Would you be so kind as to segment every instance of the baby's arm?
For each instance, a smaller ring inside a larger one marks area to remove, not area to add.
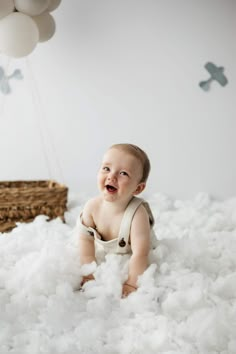
[[[81,233],[79,236],[79,247],[80,261],[81,265],[92,263],[94,261],[96,261],[95,257],[95,253],[94,240],[93,240],[89,237]]]
[[[83,233],[83,231],[80,231],[79,236],[79,249],[80,261],[81,265],[92,263],[94,260],[96,263],[95,252],[94,239],[93,237]],[[83,225],[90,227],[95,227],[95,226],[92,215],[92,201],[90,201],[85,205],[82,216],[82,221]],[[91,274],[83,277],[81,285],[82,285],[87,281],[93,279],[93,275]]]
[[[141,205],[136,212],[132,221],[130,237],[131,243],[132,255],[129,262],[129,273],[127,281],[123,284],[123,296],[127,296],[131,292],[135,291],[137,288],[137,282],[138,276],[142,274],[146,269],[148,265],[148,256],[150,248],[150,228],[149,217],[146,210],[144,206]]]

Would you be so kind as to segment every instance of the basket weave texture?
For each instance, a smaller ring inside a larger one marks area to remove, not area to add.
[[[38,215],[42,214],[46,215],[51,219],[58,217],[61,217],[64,222],[64,213],[67,209],[67,200],[68,188],[64,185],[58,183],[52,180],[43,180],[39,181],[8,181],[0,182],[0,232],[6,232],[11,230],[16,226],[16,222],[30,222]]]

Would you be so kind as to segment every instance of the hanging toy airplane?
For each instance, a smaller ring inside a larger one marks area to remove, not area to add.
[[[5,95],[11,93],[11,88],[9,84],[9,80],[13,78],[20,80],[23,79],[23,76],[20,70],[18,69],[14,70],[14,72],[10,75],[6,75],[4,70],[0,65],[0,91]]]
[[[224,72],[224,68],[222,67],[218,67],[214,64],[211,62],[207,62],[205,65],[206,70],[210,73],[211,77],[208,80],[199,82],[199,86],[205,91],[208,91],[210,88],[210,83],[214,80],[216,80],[221,86],[225,86],[228,82],[227,78],[226,77],[223,72]]]

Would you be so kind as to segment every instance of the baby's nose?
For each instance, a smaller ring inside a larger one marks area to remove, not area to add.
[[[115,180],[116,178],[116,174],[111,172],[110,172],[108,176],[108,180]]]

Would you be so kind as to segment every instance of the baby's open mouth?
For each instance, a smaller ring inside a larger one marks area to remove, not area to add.
[[[108,192],[113,193],[117,191],[117,187],[116,189],[115,187],[110,185],[106,185],[106,188]]]

